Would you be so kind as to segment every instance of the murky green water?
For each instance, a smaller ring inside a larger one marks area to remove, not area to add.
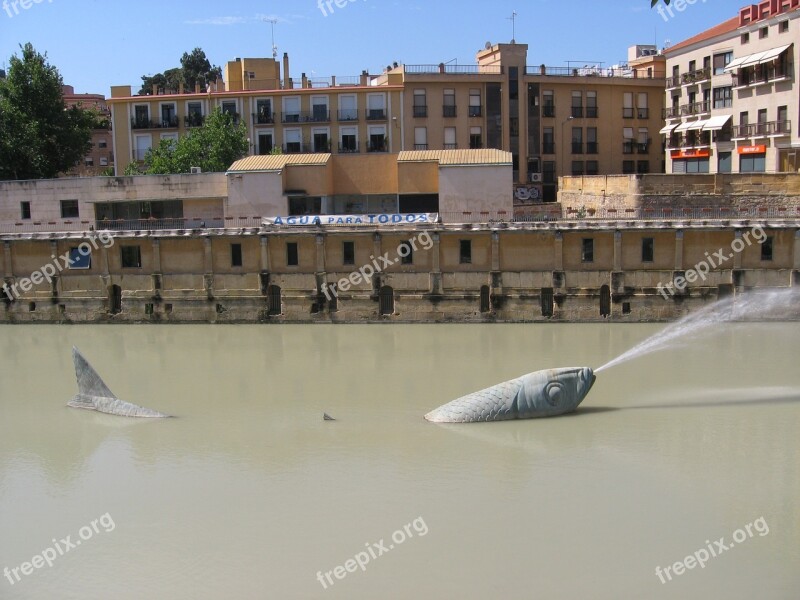
[[[423,421],[422,414],[453,398],[536,369],[566,366],[599,366],[662,327],[658,325],[163,327],[0,327],[3,363],[0,372],[0,568],[17,568],[70,535],[73,544],[93,521],[109,515],[80,545],[17,580],[0,577],[0,599],[517,598],[523,599],[796,598],[800,587],[800,324],[726,325],[689,347],[669,349],[603,372],[578,413],[557,419],[441,427]],[[140,422],[65,407],[76,387],[69,349],[76,344],[120,398],[175,415],[177,419]],[[671,565],[762,517],[768,527],[699,566],[662,584],[654,569]],[[346,571],[347,560],[372,550],[364,570]],[[323,411],[339,420],[323,423]]]

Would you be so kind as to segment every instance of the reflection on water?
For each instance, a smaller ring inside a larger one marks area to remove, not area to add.
[[[800,466],[800,373],[796,367],[800,324],[728,324],[680,348],[654,353],[604,371],[577,413],[562,418],[459,426],[427,424],[421,415],[453,398],[541,368],[602,365],[659,330],[657,325],[165,327],[8,327],[0,330],[4,347],[0,386],[0,567],[16,567],[104,512],[112,515],[117,528],[13,585],[0,578],[0,598],[20,598],[422,598],[783,598],[798,587]],[[76,386],[69,349],[77,345],[119,398],[179,416],[165,421],[137,421],[65,407]],[[710,564],[663,586],[654,572],[762,515],[771,526],[770,533]],[[420,516],[430,531],[324,590],[315,577]],[[324,411],[338,420],[323,422]]]

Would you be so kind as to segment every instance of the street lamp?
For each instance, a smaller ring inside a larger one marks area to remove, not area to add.
[[[562,122],[561,127],[561,142],[562,146],[561,151],[561,163],[562,177],[565,175],[566,171],[564,167],[564,148],[566,145],[566,141],[564,135],[564,125],[568,122],[574,120],[575,118],[574,116],[570,116]]]

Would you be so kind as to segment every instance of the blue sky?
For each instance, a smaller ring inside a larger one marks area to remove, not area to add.
[[[133,0],[30,0],[30,8],[14,11],[9,0],[0,0],[0,68],[28,40],[59,69],[66,83],[73,85],[78,93],[109,93],[112,85],[132,85],[137,92],[142,75],[156,73],[178,65],[181,54],[197,46],[204,49],[212,63],[220,65],[236,57],[271,56],[270,25],[261,19],[277,17],[276,40],[280,53],[289,52],[292,76],[358,75],[364,68],[374,73],[393,62],[436,64],[457,59],[458,64],[474,64],[476,51],[487,42],[509,42],[512,36],[511,15],[514,10],[518,12],[516,41],[529,44],[528,64],[558,66],[573,61],[610,66],[625,60],[628,46],[638,43],[676,43],[737,14],[745,0],[698,0],[666,21],[649,7],[650,0],[353,0],[324,17],[315,0],[214,0]],[[9,17],[2,2],[8,2]]]

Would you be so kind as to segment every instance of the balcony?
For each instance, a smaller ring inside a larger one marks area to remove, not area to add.
[[[633,119],[634,117],[634,108],[630,107],[623,107],[622,111],[623,113],[623,118],[626,119]]]
[[[275,124],[275,114],[266,112],[260,112],[258,113],[253,113],[252,116],[254,125]]]
[[[314,110],[316,111],[295,112],[283,113],[282,118],[282,123],[326,123],[330,122],[330,112],[326,110]]]
[[[740,139],[773,136],[784,136],[791,135],[791,121],[775,121],[752,124],[744,124],[733,127],[733,138],[738,138]]]
[[[699,102],[696,102],[683,105],[680,106],[680,116],[689,116],[698,115],[710,112],[710,101],[703,101]]]
[[[443,118],[453,118],[457,117],[457,107],[454,105],[443,105]]]
[[[577,142],[573,141],[571,144],[571,153],[574,154],[583,154],[583,143],[581,142]]]
[[[641,141],[636,144],[636,147],[638,154],[649,154],[650,140],[648,140],[643,142]]]
[[[556,114],[556,109],[554,105],[549,105],[545,104],[542,108],[542,116],[546,118],[555,118]]]
[[[637,111],[637,118],[640,119],[645,119],[643,120],[649,119],[649,109],[647,108],[638,108]]]
[[[599,112],[598,107],[594,106],[589,106],[591,107],[586,107],[586,117],[589,118],[598,118],[599,116]]]
[[[555,143],[551,142],[544,142],[542,148],[543,155],[544,154],[555,154]]]
[[[414,150],[419,151],[425,151],[429,149],[429,145],[427,143],[425,144],[415,144],[414,146]]]
[[[741,69],[732,75],[733,87],[738,88],[765,85],[791,77],[792,73],[791,65],[785,64],[767,64]]]
[[[444,149],[447,150],[454,150],[458,149],[458,144],[456,143],[445,143],[444,145]]]
[[[662,110],[662,118],[667,119],[676,118],[680,118],[680,106],[672,106]]]
[[[625,140],[623,143],[623,149],[622,153],[625,154],[634,154],[635,142],[632,140]]]
[[[587,142],[586,147],[586,154],[598,154],[599,152],[599,146],[597,142]]]
[[[388,151],[387,145],[385,140],[373,140],[368,143],[367,148],[367,153],[380,153]]]
[[[413,118],[427,118],[428,112],[427,106],[415,105],[413,108]]]
[[[199,127],[204,124],[205,118],[202,114],[197,113],[193,113],[184,117],[184,127],[188,128]]]
[[[680,87],[681,83],[681,75],[676,75],[671,77],[667,78],[666,83],[666,88],[675,88]]]
[[[338,122],[357,122],[359,119],[359,114],[357,109],[340,109],[338,112]]]
[[[387,114],[386,109],[366,109],[366,121],[383,121],[387,120]]]
[[[238,125],[240,121],[241,115],[237,112],[230,112],[223,111],[222,114],[230,117],[233,125]]]
[[[402,66],[406,74],[421,75],[437,74],[458,75],[501,75],[504,71],[502,66],[498,65],[480,66],[482,65],[457,65],[441,64],[437,65],[407,64]]]
[[[339,144],[338,151],[341,154],[355,154],[360,152],[359,145],[357,142],[344,142]]]
[[[135,117],[131,118],[131,129],[160,129],[177,128],[179,122],[178,117],[174,116],[172,117],[167,117],[157,121]]]
[[[468,116],[472,118],[473,117],[482,117],[482,106],[469,106],[469,111]]]
[[[582,118],[584,113],[583,111],[583,107],[581,106],[572,106],[571,109],[571,116],[574,118]]]
[[[710,80],[711,74],[711,68],[709,67],[704,68],[691,71],[681,74],[680,79],[681,81],[681,85],[691,85],[705,81]]]

